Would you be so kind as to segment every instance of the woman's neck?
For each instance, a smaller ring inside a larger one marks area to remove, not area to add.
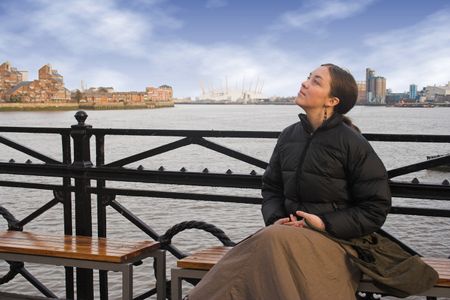
[[[325,120],[325,110],[322,108],[318,109],[310,110],[305,110],[307,118],[314,131],[322,125]],[[333,109],[327,109],[327,119],[331,117],[333,113]]]

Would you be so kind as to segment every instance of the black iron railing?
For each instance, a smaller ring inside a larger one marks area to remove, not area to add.
[[[15,220],[12,229],[19,230],[43,213],[58,204],[62,204],[64,208],[64,234],[92,235],[92,226],[91,195],[97,195],[97,232],[99,237],[107,237],[107,220],[106,207],[111,207],[154,240],[161,240],[161,235],[116,200],[116,195],[134,196],[257,204],[261,204],[261,198],[235,195],[224,195],[156,190],[106,187],[106,182],[111,181],[185,185],[259,189],[261,185],[261,176],[253,171],[249,174],[234,174],[230,171],[224,174],[212,173],[205,169],[201,172],[188,172],[182,169],[178,172],[167,171],[162,167],[157,170],[145,170],[142,166],[135,169],[123,167],[129,164],[189,145],[196,144],[262,169],[266,169],[266,162],[208,140],[209,138],[276,139],[280,132],[241,131],[161,130],[139,129],[97,129],[85,124],[87,114],[81,111],[74,115],[79,123],[68,128],[0,127],[0,133],[40,133],[61,135],[62,156],[60,161],[4,137],[0,135],[0,143],[17,150],[43,163],[32,163],[30,159],[25,164],[12,161],[0,163],[0,174],[29,175],[62,178],[61,184],[47,184],[36,182],[5,180],[0,180],[0,186],[7,187],[47,190],[53,191],[54,198],[21,220]],[[450,165],[450,154],[441,157],[394,169],[388,171],[391,190],[394,197],[436,200],[450,200],[450,187],[447,181],[440,184],[423,184],[419,182],[399,182],[392,178],[437,166]],[[105,164],[105,137],[114,135],[127,136],[153,136],[180,137],[179,140]],[[398,142],[442,143],[450,144],[450,135],[416,135],[364,134],[369,141]],[[93,299],[93,270],[77,269],[77,295],[79,299]],[[390,213],[399,214],[450,217],[450,210],[444,209],[409,207],[393,207]],[[66,295],[68,299],[74,298],[74,283],[73,268],[66,267]],[[100,291],[101,299],[107,299],[108,288],[106,271],[100,271]],[[52,292],[31,275],[27,273],[27,279],[39,289],[45,296],[53,296]],[[185,255],[172,244],[166,243],[165,248],[177,258]],[[91,137],[95,137],[95,164],[91,159],[90,147]],[[75,203],[75,233],[72,227],[72,195]],[[143,299],[155,293],[152,289],[136,298]],[[96,186],[91,186],[91,180],[96,180]],[[74,159],[71,158],[73,140]]]

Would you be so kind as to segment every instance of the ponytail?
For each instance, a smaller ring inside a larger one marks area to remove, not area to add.
[[[342,115],[343,119],[343,122],[348,126],[352,128],[358,132],[361,133],[361,130],[354,124],[350,118],[344,115]]]

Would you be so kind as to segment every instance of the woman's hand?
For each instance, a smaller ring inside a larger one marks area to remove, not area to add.
[[[295,216],[291,214],[289,217],[281,218],[274,222],[274,225],[285,225],[298,227],[302,227],[304,226],[302,222],[302,221],[297,220],[296,216]]]
[[[298,222],[303,222],[302,227],[306,227],[308,226],[305,221],[305,220],[310,224],[320,230],[325,231],[325,225],[321,218],[319,216],[312,214],[307,213],[302,211],[296,211],[296,215],[304,219]]]
[[[290,222],[290,218],[288,217],[284,218],[282,218],[277,220],[277,221],[274,222],[274,225],[282,225],[287,223]]]
[[[292,215],[292,214],[288,217],[279,219],[273,224],[278,225],[285,225],[297,227],[308,227],[307,222],[306,224],[305,219],[310,224],[318,229],[325,231],[325,225],[322,220],[321,218],[316,215],[307,213],[302,211],[296,211],[296,216]],[[299,219],[298,221],[297,216],[301,217],[300,221]]]

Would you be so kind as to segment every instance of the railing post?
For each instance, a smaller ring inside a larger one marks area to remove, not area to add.
[[[72,166],[80,169],[79,171],[81,176],[75,179],[75,217],[76,235],[88,236],[92,236],[92,223],[91,200],[91,196],[87,189],[90,187],[90,180],[84,176],[86,172],[85,168],[93,166],[90,157],[90,139],[91,135],[87,130],[93,127],[84,123],[87,117],[86,111],[79,111],[74,115],[79,124],[71,126],[71,133],[74,143],[74,159]],[[93,270],[87,269],[77,268],[76,272],[77,292],[77,299],[94,299],[93,286]]]
[[[71,186],[71,177],[63,177],[63,185],[65,189],[63,192],[64,218],[64,235],[72,235],[73,231],[72,208],[72,196],[70,190],[67,188]],[[62,157],[64,165],[70,165],[72,162],[71,145],[70,134],[65,134],[65,132],[62,136]],[[65,271],[66,293],[66,299],[74,299],[74,271],[73,267],[65,267]]]

